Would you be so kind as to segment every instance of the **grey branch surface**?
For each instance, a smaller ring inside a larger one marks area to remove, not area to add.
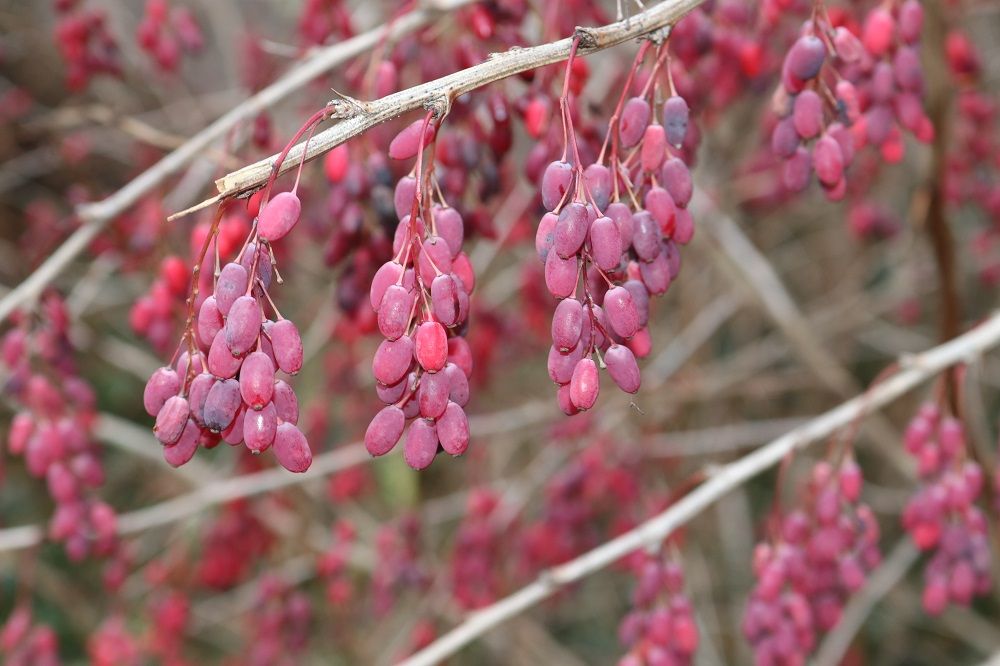
[[[451,101],[462,95],[502,79],[549,64],[560,62],[568,58],[574,38],[570,37],[558,41],[533,47],[515,48],[491,56],[487,61],[429,82],[368,102],[349,102],[356,106],[355,113],[309,139],[305,160],[314,159],[368,129],[410,111],[422,108],[450,108]],[[597,28],[577,28],[580,41],[577,54],[584,55],[609,48],[667,27],[701,4],[705,0],[664,0],[655,6],[624,20]],[[267,182],[279,155],[274,155],[225,176],[215,182],[220,197],[233,197],[259,188]],[[279,174],[296,168],[302,160],[305,141],[292,148],[279,169]]]
[[[968,333],[923,353],[900,359],[900,371],[863,393],[747,455],[714,471],[707,480],[661,513],[626,533],[566,563],[543,572],[536,581],[490,606],[473,613],[461,624],[403,662],[400,666],[429,666],[439,663],[482,635],[549,597],[563,587],[586,577],[608,566],[628,554],[661,541],[735,488],[780,462],[791,451],[825,439],[838,430],[881,408],[952,365],[973,360],[1000,342],[1000,313],[994,313],[988,320]]]

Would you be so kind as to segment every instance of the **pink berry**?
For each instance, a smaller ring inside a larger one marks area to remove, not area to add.
[[[634,354],[627,346],[613,344],[605,354],[604,360],[611,378],[623,392],[635,394],[641,386],[641,375]]]
[[[243,429],[243,439],[248,449],[256,454],[269,448],[274,440],[277,426],[277,420],[276,411],[273,403],[269,403],[260,410],[246,410],[244,418]]]
[[[404,459],[409,466],[416,470],[423,470],[431,464],[437,452],[438,444],[438,437],[434,423],[428,419],[418,418],[411,425],[404,443]]]
[[[248,355],[242,365],[239,382],[240,390],[244,402],[253,410],[260,410],[271,401],[273,394],[275,368],[270,358],[264,352],[258,351]]]
[[[663,108],[663,125],[665,129],[667,139],[672,147],[679,148],[683,144],[687,133],[689,121],[689,108],[685,98],[675,95],[667,99]]]
[[[405,417],[401,409],[393,405],[385,407],[373,418],[366,431],[364,439],[366,448],[371,455],[376,456],[384,455],[394,448],[402,434],[405,426]]]
[[[200,433],[199,429],[193,420],[188,419],[182,433],[176,442],[171,444],[166,445],[163,449],[163,455],[166,462],[174,467],[178,467],[190,461],[198,448]]]
[[[312,453],[305,436],[294,424],[286,422],[278,425],[273,438],[273,450],[278,463],[287,470],[294,473],[305,473],[312,464]]]
[[[154,426],[154,433],[159,441],[164,444],[172,444],[180,438],[190,414],[190,408],[187,398],[176,395],[166,400],[156,417],[156,422]]]
[[[260,237],[266,241],[273,242],[282,238],[289,233],[298,221],[301,214],[301,202],[294,192],[281,192],[271,199],[260,213],[258,220],[258,232]]]
[[[168,367],[161,367],[152,374],[145,387],[143,397],[143,404],[145,409],[150,416],[156,416],[169,398],[178,394],[180,387],[180,379],[176,371]]]
[[[619,123],[619,134],[622,147],[630,148],[636,145],[641,139],[650,120],[651,114],[650,106],[646,100],[639,97],[631,97],[623,107]]]
[[[391,141],[388,151],[389,158],[400,160],[414,158],[422,145],[425,147],[434,141],[436,130],[435,124],[427,123],[421,141],[421,129],[425,127],[425,119],[419,119],[402,129]]]
[[[449,454],[455,456],[463,454],[468,447],[470,435],[467,416],[461,406],[453,402],[448,402],[444,411],[437,422],[436,429],[442,448]]]
[[[428,321],[419,325],[414,337],[415,357],[420,365],[429,372],[436,372],[442,369],[447,361],[448,349],[447,335],[443,326],[437,322]]]
[[[272,344],[275,363],[280,370],[292,375],[296,374],[301,370],[303,361],[303,348],[301,338],[298,330],[294,323],[287,319],[281,319],[269,327],[268,333]]]
[[[554,161],[547,166],[543,174],[541,184],[541,192],[543,205],[548,210],[553,211],[565,197],[567,192],[573,187],[574,173],[572,166],[564,161]]]
[[[242,399],[240,389],[240,383],[232,379],[226,379],[215,383],[211,388],[206,398],[203,414],[203,420],[206,428],[213,432],[221,432],[227,429],[233,421],[242,404]]]
[[[227,346],[234,356],[243,356],[255,345],[259,336],[262,320],[262,312],[259,304],[253,296],[245,295],[236,299],[227,317],[223,332]]]
[[[574,370],[570,384],[570,398],[574,406],[581,411],[591,409],[596,402],[599,392],[599,379],[597,366],[591,358],[585,358],[578,362]]]
[[[394,385],[400,381],[407,373],[413,360],[414,344],[409,336],[402,336],[395,340],[384,340],[377,349],[373,358],[373,373],[377,381],[386,386]]]

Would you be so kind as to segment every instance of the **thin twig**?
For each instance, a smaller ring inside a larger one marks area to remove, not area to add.
[[[562,587],[603,569],[627,554],[659,542],[736,487],[780,462],[789,452],[826,438],[839,429],[879,409],[948,367],[979,355],[1000,343],[1000,313],[996,313],[982,325],[948,343],[901,361],[901,370],[863,394],[848,401],[740,459],[719,468],[705,482],[661,513],[630,531],[573,560],[542,573],[536,581],[500,601],[473,614],[463,623],[405,661],[401,666],[431,666],[452,655],[478,637],[552,595]]]
[[[427,7],[410,12],[387,26],[382,26],[321,50],[276,81],[228,112],[113,194],[101,201],[77,206],[76,213],[82,224],[45,262],[0,301],[0,321],[4,320],[17,308],[35,299],[103,229],[111,221],[203,152],[215,141],[223,137],[235,126],[285,98],[292,92],[308,84],[324,73],[368,50],[383,40],[388,31],[390,38],[396,38],[426,25],[446,11],[468,4],[471,0],[439,0]]]
[[[332,127],[315,135],[309,143],[304,157],[306,161],[316,158],[372,127],[413,110],[441,105],[446,108],[459,96],[502,79],[549,64],[566,61],[575,40],[579,38],[578,55],[584,55],[606,49],[643,36],[673,23],[701,4],[705,0],[665,0],[652,8],[635,15],[630,19],[595,28],[578,28],[575,36],[539,46],[512,49],[492,56],[485,62],[370,102],[359,103],[353,114]],[[260,188],[268,181],[278,156],[274,155],[216,180],[217,192],[224,197],[234,197]],[[279,174],[294,168],[303,160],[304,142],[293,147],[279,167]]]

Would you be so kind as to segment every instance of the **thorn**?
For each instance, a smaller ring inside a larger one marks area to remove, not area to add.
[[[326,104],[329,111],[329,117],[335,119],[346,119],[369,112],[369,104],[347,95],[341,93],[335,89],[330,89],[341,99],[333,99]]]
[[[170,222],[217,203],[222,200],[222,194],[217,195],[181,211],[172,214],[167,217],[167,221]]]

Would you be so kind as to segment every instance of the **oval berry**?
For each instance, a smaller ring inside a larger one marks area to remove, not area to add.
[[[447,361],[448,349],[447,335],[443,326],[439,322],[429,321],[422,323],[418,327],[414,337],[415,355],[418,362],[428,372],[436,372],[442,369]]]
[[[436,428],[438,438],[442,447],[449,455],[456,456],[463,454],[467,449],[470,437],[468,419],[462,407],[454,402],[448,402],[444,412],[437,421]]]
[[[246,294],[249,283],[249,276],[247,270],[239,263],[232,262],[225,265],[222,269],[217,280],[214,295],[217,309],[222,316],[228,315],[231,307],[238,298]]]
[[[570,384],[570,398],[574,407],[582,411],[592,408],[596,402],[599,392],[599,379],[597,366],[591,358],[585,358],[578,362],[573,374]]]
[[[410,426],[404,445],[404,460],[412,468],[416,470],[422,470],[428,467],[432,462],[437,453],[438,441],[435,425],[427,419],[417,418]]]
[[[248,449],[256,454],[270,447],[273,442],[277,427],[277,421],[276,410],[273,403],[269,403],[260,410],[247,410],[244,415],[243,432],[243,439]]]
[[[178,394],[180,387],[180,379],[176,371],[168,367],[162,367],[153,372],[146,384],[143,395],[143,405],[148,414],[155,417],[169,398]]]
[[[300,334],[294,323],[287,319],[282,319],[269,326],[268,333],[271,341],[275,363],[280,370],[293,375],[298,373],[302,367],[304,353]]]
[[[203,414],[203,420],[206,428],[213,432],[223,432],[231,425],[242,404],[242,399],[240,387],[240,383],[232,379],[226,379],[215,383],[210,390],[206,398]]]
[[[408,372],[413,359],[414,344],[409,336],[402,336],[395,340],[384,340],[377,349],[373,358],[373,373],[377,381],[386,386],[397,384]]]
[[[614,344],[605,353],[604,360],[611,378],[622,391],[633,394],[637,392],[641,385],[641,375],[633,352],[626,346]]]
[[[240,392],[245,403],[253,410],[260,410],[271,401],[273,394],[275,368],[270,358],[264,352],[258,351],[248,355],[242,364],[239,382]]]
[[[273,449],[278,463],[287,470],[294,473],[302,473],[308,470],[312,462],[312,453],[305,436],[294,424],[285,422],[277,426],[273,443]]]
[[[281,192],[273,197],[265,206],[259,215],[257,228],[259,236],[263,239],[272,242],[280,239],[289,233],[298,221],[301,214],[301,202],[294,192]]]
[[[223,332],[227,346],[234,356],[243,356],[255,345],[259,336],[262,322],[262,312],[260,306],[255,297],[249,295],[245,295],[236,299],[227,317]]]
[[[366,431],[364,439],[366,449],[372,456],[381,456],[392,450],[402,435],[406,420],[402,410],[394,405],[389,405],[380,410],[371,421]]]
[[[157,414],[153,430],[156,437],[162,444],[171,444],[177,441],[180,437],[190,416],[190,407],[187,399],[176,394],[167,400]]]

